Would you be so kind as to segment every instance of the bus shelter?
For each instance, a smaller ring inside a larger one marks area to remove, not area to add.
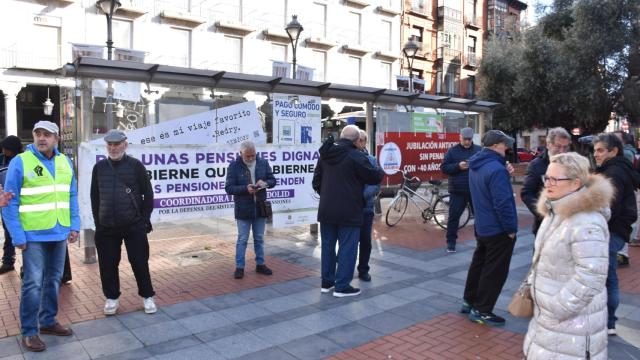
[[[459,130],[466,126],[476,130],[476,143],[486,128],[490,128],[492,111],[499,104],[491,102],[340,84],[132,62],[82,57],[62,68],[62,74],[75,80],[75,88],[61,88],[60,103],[61,150],[72,158],[77,168],[82,225],[84,230],[85,262],[95,262],[89,187],[93,165],[107,154],[102,138],[109,129],[117,128],[126,132],[130,145],[127,153],[141,160],[147,169],[155,191],[153,223],[205,217],[221,218],[233,216],[233,199],[223,191],[228,163],[236,158],[241,141],[254,140],[259,155],[268,159],[278,180],[277,186],[268,193],[274,212],[271,226],[280,227],[316,223],[317,197],[310,186],[321,142],[330,134],[336,136],[344,125],[355,124],[368,132],[370,153],[381,154],[379,161],[386,174],[383,185],[395,185],[401,178],[395,171],[406,170],[425,179],[443,178],[439,166],[446,150],[458,141]]]

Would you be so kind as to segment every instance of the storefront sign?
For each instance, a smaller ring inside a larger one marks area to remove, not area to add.
[[[273,94],[273,124],[274,134],[277,130],[277,136],[273,136],[279,144],[315,144],[319,145],[321,142],[321,97],[281,94]]]
[[[257,144],[266,144],[266,137],[262,128],[262,124],[254,102],[249,101],[184,117],[141,128],[127,132],[128,142],[132,144],[140,144],[144,145],[153,144],[182,144],[205,145],[214,143],[223,144],[238,144],[246,140],[250,140]],[[103,139],[95,139],[92,143],[101,143]]]
[[[446,177],[440,169],[441,164],[448,149],[459,143],[459,134],[455,133],[448,133],[393,132],[389,133],[384,133],[384,145],[378,146],[379,161],[384,170],[387,175],[383,181],[383,185],[394,185],[402,183],[402,176],[390,171],[395,167],[389,166],[389,171],[386,170],[385,158],[397,150],[390,152],[385,149],[397,149],[400,154],[399,158],[400,164],[397,165],[397,169],[409,172],[410,176],[417,176],[423,181],[441,179]],[[389,163],[393,162],[389,159]]]
[[[152,215],[152,222],[159,222],[219,216],[232,216],[234,208],[233,198],[224,191],[228,164],[235,160],[239,149],[237,145],[198,146],[176,145],[154,146],[130,145],[127,150],[128,154],[140,160],[145,166],[150,177],[154,192],[154,211]],[[275,188],[267,190],[267,197],[271,201],[274,212],[274,227],[315,223],[318,203],[318,199],[311,185],[313,174],[318,157],[317,146],[290,146],[264,145],[257,148],[258,155],[268,160],[278,183]],[[97,161],[105,158],[106,148],[104,142],[100,144],[81,143],[80,154],[79,174],[88,174],[79,178],[79,196],[82,224],[84,228],[93,228],[93,220],[90,201],[90,185],[92,169]]]

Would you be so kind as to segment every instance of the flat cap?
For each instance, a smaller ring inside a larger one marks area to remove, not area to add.
[[[499,130],[490,130],[483,136],[482,143],[484,147],[489,147],[496,144],[501,143],[505,143],[508,147],[512,147],[514,142],[513,138],[508,136],[503,132]]]
[[[460,135],[463,136],[461,137],[466,139],[473,138],[474,132],[474,131],[472,128],[466,127],[462,129],[461,128]]]
[[[107,133],[104,138],[104,141],[107,142],[116,143],[121,142],[127,139],[127,138],[126,134],[122,131],[117,129],[112,129],[107,132]]]
[[[52,122],[44,120],[42,120],[37,122],[34,126],[33,131],[37,130],[38,129],[42,129],[54,134],[59,135],[59,129],[58,125]]]

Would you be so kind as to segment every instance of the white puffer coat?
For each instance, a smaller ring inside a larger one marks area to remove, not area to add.
[[[591,175],[583,188],[558,200],[549,201],[544,190],[538,202],[538,212],[545,217],[536,236],[534,260],[539,255],[537,266],[529,277],[534,301],[534,316],[530,322],[523,349],[528,359],[554,360],[585,359],[588,351],[592,360],[607,359],[607,295],[605,285],[608,269],[608,249],[609,235],[607,222],[610,215],[609,206],[613,193],[613,187],[607,179],[599,175]]]

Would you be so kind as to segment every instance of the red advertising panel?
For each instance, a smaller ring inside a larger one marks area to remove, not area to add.
[[[398,170],[408,171],[410,175],[419,177],[423,181],[447,178],[441,171],[440,166],[447,150],[459,142],[459,133],[390,132],[384,134],[384,144],[377,147],[377,158],[386,175],[382,183],[384,185],[396,185],[401,183],[402,175],[393,173]]]

